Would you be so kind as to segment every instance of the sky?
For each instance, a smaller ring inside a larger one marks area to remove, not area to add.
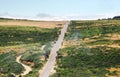
[[[51,20],[57,20],[61,19],[65,20],[69,19],[94,19],[105,18],[112,17],[118,15],[120,15],[120,0],[0,0],[0,17],[5,17],[22,18],[30,19]]]

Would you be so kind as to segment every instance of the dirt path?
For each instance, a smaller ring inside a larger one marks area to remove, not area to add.
[[[66,23],[61,31],[61,33],[58,39],[54,45],[52,50],[51,51],[50,57],[49,58],[47,62],[41,71],[40,75],[38,76],[41,77],[49,77],[52,71],[52,69],[54,69],[55,62],[57,54],[56,52],[59,50],[63,41],[65,33],[67,30],[67,28],[69,24],[69,22],[66,22]]]
[[[21,55],[16,58],[16,62],[17,62],[21,64],[22,64],[23,68],[24,66],[25,71],[22,73],[20,74],[23,76],[27,74],[31,71],[32,71],[32,68],[20,62],[20,59],[22,55]]]
[[[43,45],[41,48],[41,50],[45,50],[44,49],[46,45]]]

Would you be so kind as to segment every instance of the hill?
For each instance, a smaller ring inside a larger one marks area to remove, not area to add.
[[[58,55],[56,59],[57,59],[56,65],[57,65],[55,69],[56,69],[56,73],[51,76],[52,77],[120,77],[120,59],[119,61],[120,53],[120,20],[99,20],[97,21],[72,21],[70,25],[69,24],[68,32],[67,32],[64,40],[63,45],[60,51],[58,51]]]

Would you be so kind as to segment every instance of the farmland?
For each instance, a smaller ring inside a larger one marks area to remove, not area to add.
[[[62,48],[59,50],[57,54],[58,54],[56,62],[56,69],[55,67],[56,72],[50,77],[112,77],[110,76],[119,77],[120,75],[120,59],[119,61],[120,55],[120,20],[98,20],[94,21],[71,21],[71,24],[70,24],[64,40]]]
[[[4,19],[0,19],[0,26],[12,26],[10,25],[15,26],[33,26],[43,28],[50,28],[61,27],[63,26],[59,26],[65,24],[65,21],[40,21],[26,20],[20,20],[6,19],[2,20]]]
[[[25,69],[22,65],[17,62],[16,63],[16,59],[20,54],[21,56],[21,57],[20,61],[25,64],[32,68],[32,71],[28,73],[25,77],[34,77],[38,76],[38,72],[39,70],[47,60],[45,60],[44,55],[49,51],[50,51],[54,43],[57,39],[60,32],[60,28],[65,23],[57,22],[43,22],[33,21],[9,20],[1,20],[0,23],[1,27],[0,25],[0,77],[10,77],[15,74],[16,75],[20,75]],[[50,23],[51,25],[52,26],[45,25],[48,24]],[[37,23],[38,25],[33,25]],[[58,25],[60,25],[60,26],[59,28]],[[46,46],[43,48],[41,47]],[[54,23],[56,24],[52,25]],[[45,24],[43,23],[47,23]],[[40,24],[41,23],[43,24]]]

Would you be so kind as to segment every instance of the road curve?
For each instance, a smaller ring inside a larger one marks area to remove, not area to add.
[[[49,77],[51,73],[51,71],[54,67],[57,54],[56,52],[59,50],[63,41],[65,33],[66,33],[68,25],[69,25],[69,22],[66,22],[66,23],[61,31],[61,34],[60,34],[58,39],[54,45],[52,50],[51,51],[50,56],[45,66],[44,66],[42,71],[40,75],[38,76],[41,77]]]
[[[27,74],[31,71],[32,71],[32,68],[20,62],[20,59],[22,55],[20,55],[16,58],[16,62],[20,63],[25,69],[26,70],[22,73],[20,74],[23,76]]]

